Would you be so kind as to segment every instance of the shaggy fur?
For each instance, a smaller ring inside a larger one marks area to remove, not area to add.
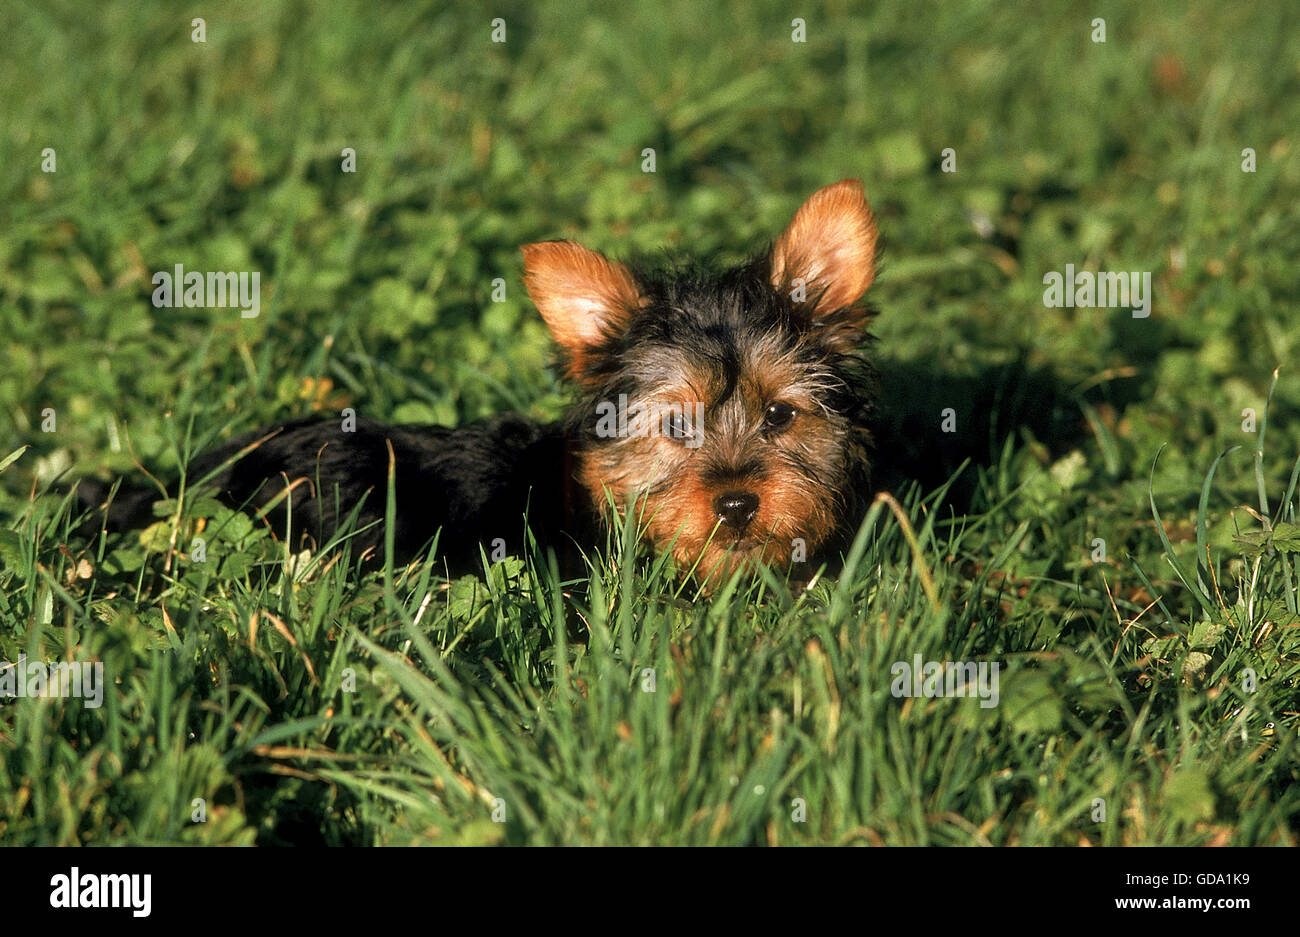
[[[352,542],[372,558],[381,558],[390,445],[396,485],[395,559],[410,560],[440,531],[438,556],[456,570],[473,569],[498,539],[516,554],[524,542],[524,515],[541,545],[589,546],[611,511],[635,518],[645,539],[706,579],[756,560],[784,568],[809,560],[856,527],[869,486],[874,374],[866,357],[868,312],[859,304],[875,273],[875,224],[858,182],[847,180],[814,193],[769,251],[738,267],[716,270],[692,261],[633,269],[566,240],[525,246],[525,283],[554,338],[576,399],[563,421],[546,426],[508,415],[454,430],[359,421],[349,433],[338,420],[297,420],[244,436],[194,461],[191,479],[210,474],[221,498],[231,506],[258,512],[277,534],[299,545],[323,545],[354,509],[361,532]],[[120,530],[148,520],[151,494],[127,488],[106,511],[107,527]],[[82,499],[103,508],[104,485],[83,482]]]

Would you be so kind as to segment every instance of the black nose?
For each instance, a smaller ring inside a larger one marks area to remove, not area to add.
[[[741,492],[730,492],[720,495],[714,502],[714,510],[723,523],[739,531],[743,531],[756,513],[759,505],[759,498],[753,494]]]

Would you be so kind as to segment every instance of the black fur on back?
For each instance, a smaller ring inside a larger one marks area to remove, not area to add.
[[[515,415],[504,415],[455,429],[418,425],[388,425],[359,418],[352,432],[343,432],[340,420],[298,419],[242,436],[194,460],[187,469],[191,485],[215,470],[207,485],[214,486],[220,501],[235,509],[259,510],[282,495],[288,483],[302,478],[292,492],[292,529],[287,532],[293,547],[325,544],[357,505],[362,505],[354,529],[367,528],[352,538],[354,556],[369,549],[371,563],[382,562],[390,441],[393,449],[396,491],[395,562],[404,563],[419,553],[440,529],[438,558],[456,572],[480,569],[479,544],[490,554],[494,539],[503,539],[510,554],[522,553],[525,519],[540,543],[564,549],[560,534],[567,526],[565,513],[586,514],[585,506],[570,500],[582,496],[577,486],[565,485],[565,437],[559,424],[542,425]],[[156,490],[132,486],[119,491],[105,518],[93,514],[88,526],[96,530],[103,519],[108,530],[125,530],[148,523]],[[264,514],[277,537],[285,537],[290,514],[287,497]],[[83,482],[78,490],[84,502],[97,507],[104,497],[103,483]],[[244,448],[270,436],[227,467],[220,467]]]

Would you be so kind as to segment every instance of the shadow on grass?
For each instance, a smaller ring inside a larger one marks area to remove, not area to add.
[[[875,486],[894,492],[914,482],[925,492],[941,487],[967,459],[971,464],[956,481],[944,502],[960,514],[972,510],[979,479],[978,466],[995,466],[1008,440],[1036,442],[1054,459],[1064,455],[1091,435],[1081,404],[1093,395],[1082,393],[1045,369],[1030,368],[1022,361],[991,366],[957,376],[934,362],[884,360],[876,362],[880,377],[880,403],[875,425]],[[1118,398],[1113,384],[1105,401],[1121,408],[1131,401]],[[1136,395],[1136,386],[1118,388],[1120,396]]]

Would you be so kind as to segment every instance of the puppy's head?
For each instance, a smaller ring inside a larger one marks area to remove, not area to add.
[[[873,399],[862,350],[868,315],[859,303],[875,275],[876,228],[860,182],[849,179],[818,191],[804,203],[770,250],[742,266],[711,272],[692,264],[636,271],[567,240],[524,246],[525,282],[560,350],[566,374],[583,394],[572,415],[579,442],[577,475],[595,503],[630,513],[656,547],[708,578],[755,559],[781,567],[810,554],[843,522],[864,480],[869,439],[865,424]]]

